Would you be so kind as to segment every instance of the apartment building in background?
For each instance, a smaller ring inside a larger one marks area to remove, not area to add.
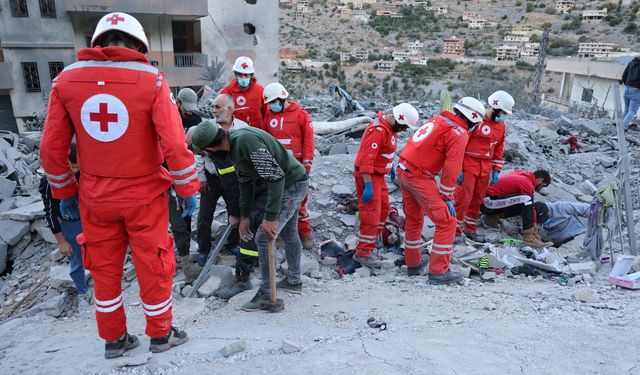
[[[225,81],[231,77],[231,65],[237,56],[246,55],[256,60],[257,79],[275,81],[278,69],[278,23],[270,21],[278,16],[278,8],[265,3],[250,4],[246,2],[234,5],[225,0],[193,0],[184,2],[128,0],[3,0],[0,9],[0,129],[23,131],[25,122],[45,110],[53,78],[67,66],[75,62],[77,51],[90,45],[91,36],[99,19],[109,12],[126,12],[137,18],[145,29],[150,46],[148,56],[150,63],[165,73],[168,83],[175,91],[183,87],[201,88],[203,69],[216,57],[226,63]],[[261,48],[256,48],[260,36]]]

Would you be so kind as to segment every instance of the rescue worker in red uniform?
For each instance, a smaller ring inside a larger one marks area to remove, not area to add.
[[[310,115],[305,109],[296,103],[287,99],[289,95],[284,86],[279,83],[271,83],[264,88],[264,102],[268,107],[263,121],[266,131],[280,142],[289,153],[304,166],[308,179],[314,156],[314,138],[313,127]],[[298,215],[298,233],[304,249],[311,249],[313,245],[312,240],[312,230],[307,209],[308,193],[303,200]]]
[[[551,177],[548,171],[540,169],[534,172],[522,171],[513,171],[501,177],[495,185],[486,189],[486,195],[481,206],[484,224],[489,227],[498,227],[500,218],[522,216],[523,244],[535,248],[551,247],[553,243],[543,242],[535,225],[536,216],[534,202],[534,194],[550,184]]]
[[[488,99],[489,107],[486,111],[482,124],[476,127],[473,132],[469,132],[469,139],[465,152],[462,171],[457,181],[459,185],[456,190],[454,202],[457,215],[457,236],[462,236],[462,231],[471,240],[484,243],[484,238],[476,233],[476,226],[479,218],[480,208],[487,186],[496,184],[501,170],[504,165],[502,158],[505,136],[505,125],[504,120],[507,114],[511,114],[514,103],[513,97],[504,91],[495,91]]]
[[[395,169],[393,163],[397,146],[397,138],[396,133],[410,128],[414,129],[419,119],[419,113],[413,106],[407,103],[402,103],[393,108],[391,113],[378,113],[377,118],[367,127],[362,138],[359,150],[354,161],[354,176],[358,201],[360,224],[358,244],[353,259],[364,266],[375,269],[380,267],[380,261],[371,258],[371,253],[375,246],[377,236],[381,234],[389,211],[389,198],[385,175],[390,174],[391,179],[395,183]]]
[[[65,68],[53,82],[41,146],[41,160],[54,197],[61,200],[61,214],[72,219],[81,216],[84,232],[77,237],[82,247],[84,266],[91,271],[95,284],[96,316],[99,336],[105,340],[105,358],[117,357],[138,345],[138,338],[127,331],[121,284],[125,256],[129,245],[140,287],[140,295],[146,319],[146,334],[151,337],[150,352],[162,352],[187,341],[186,333],[172,326],[172,277],[175,272],[174,241],[168,233],[168,191],[172,183],[183,209],[183,216],[191,215],[196,207],[195,194],[199,188],[194,156],[187,149],[180,116],[173,96],[163,74],[150,64],[144,54],[149,51],[149,45],[141,24],[132,16],[119,12],[106,15],[99,20],[91,42],[92,47],[78,51],[78,61]],[[79,165],[83,171],[82,184],[78,185],[68,160],[70,145],[75,134]],[[168,170],[162,167],[163,160],[168,164]]]
[[[242,56],[237,58],[233,66],[233,70],[235,77],[229,84],[220,91],[220,94],[226,94],[233,97],[235,106],[234,115],[237,118],[247,123],[251,126],[264,130],[263,120],[266,112],[266,106],[263,100],[263,92],[264,88],[258,83],[255,77],[254,62],[248,57]]]
[[[408,268],[409,277],[417,275],[421,264],[421,237],[423,229],[424,215],[427,214],[436,227],[429,259],[429,284],[455,283],[463,278],[460,274],[449,271],[449,263],[452,252],[456,228],[456,215],[454,207],[453,198],[457,178],[461,171],[465,148],[468,140],[468,130],[472,131],[475,126],[481,123],[485,112],[483,104],[475,98],[466,97],[459,100],[454,106],[454,112],[445,111],[424,123],[409,140],[399,157],[398,183],[402,191],[406,219],[405,230],[405,261]],[[441,172],[440,181],[434,177]]]

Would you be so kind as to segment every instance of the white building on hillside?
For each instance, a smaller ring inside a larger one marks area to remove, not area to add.
[[[607,15],[607,10],[608,9],[604,8],[600,10],[586,10],[582,12],[582,20],[585,21],[599,21],[604,19]]]
[[[575,8],[576,3],[575,0],[556,0],[555,5],[555,10],[557,14],[562,14],[570,12],[573,8]]]
[[[515,46],[504,45],[494,48],[496,52],[495,60],[500,61],[515,61],[519,59],[520,55],[520,48]]]
[[[521,57],[536,57],[539,55],[540,47],[540,43],[524,43],[522,46],[521,53]]]
[[[613,54],[616,48],[616,45],[612,43],[601,43],[579,43],[578,55],[579,57],[588,58],[608,57]]]

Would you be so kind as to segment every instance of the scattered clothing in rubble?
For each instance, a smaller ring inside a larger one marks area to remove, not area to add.
[[[541,225],[543,229],[542,238],[546,241],[553,242],[555,248],[572,240],[577,236],[586,232],[585,226],[580,218],[588,218],[590,211],[590,205],[586,203],[572,202],[560,201],[562,202],[535,202],[535,210],[537,217],[537,223]]]

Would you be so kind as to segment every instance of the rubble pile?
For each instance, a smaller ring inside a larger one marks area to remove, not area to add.
[[[363,129],[377,113],[391,108],[394,103],[358,102],[356,106],[334,96],[303,98],[300,103],[310,111],[314,123],[327,123],[330,130],[332,124],[357,119],[352,127],[316,134],[316,154],[310,178],[309,212],[314,232],[314,249],[304,252],[301,266],[304,282],[312,286],[330,280],[378,277],[384,282],[402,281],[407,278],[401,248],[404,234],[401,226],[388,226],[388,236],[377,244],[374,256],[381,260],[382,268],[373,275],[370,270],[348,260],[357,243],[358,227],[358,211],[353,174],[353,163]],[[9,133],[0,133],[0,276],[0,319],[41,313],[56,317],[72,315],[79,308],[65,259],[57,251],[54,238],[43,219],[43,207],[37,188],[39,181],[37,151],[40,133],[32,132],[19,136]],[[611,120],[587,120],[566,114],[533,115],[516,111],[507,121],[504,174],[513,169],[548,169],[552,175],[553,183],[536,196],[536,200],[547,201],[561,200],[591,202],[598,186],[615,178],[618,161],[615,128]],[[588,286],[597,281],[604,282],[608,268],[595,263],[567,264],[564,257],[582,250],[582,235],[556,250],[543,252],[518,246],[519,226],[518,219],[502,220],[500,229],[478,228],[490,243],[482,244],[467,240],[457,245],[451,266],[468,277],[465,282],[496,282],[511,277],[529,279],[534,282],[547,278],[570,287]],[[211,308],[219,308],[221,301],[215,297],[219,289],[233,284],[234,256],[222,254],[210,277],[196,294]],[[414,102],[423,120],[441,111],[437,101]],[[391,204],[402,218],[402,196],[397,186],[387,179]],[[124,268],[123,289],[137,286],[133,264],[128,256]],[[181,299],[191,290],[180,271],[174,280],[174,298]],[[434,226],[427,218],[423,232],[423,258],[426,264]],[[217,235],[226,221],[226,210],[221,199],[211,231]],[[577,136],[580,146],[578,153],[571,154],[568,145],[563,143],[570,136]],[[640,148],[640,137],[629,131],[627,137],[632,153]],[[595,300],[587,289],[576,289],[574,300]],[[279,272],[287,272],[283,250],[280,245],[277,251]],[[612,236],[610,243],[618,253],[627,240]],[[635,187],[640,180],[640,165],[633,163],[632,183]],[[412,134],[405,131],[399,135],[398,154]],[[478,267],[480,258],[488,260],[488,267]],[[333,247],[330,256],[321,249]],[[192,240],[192,252],[197,252],[197,244]],[[640,204],[640,188],[634,195]]]

